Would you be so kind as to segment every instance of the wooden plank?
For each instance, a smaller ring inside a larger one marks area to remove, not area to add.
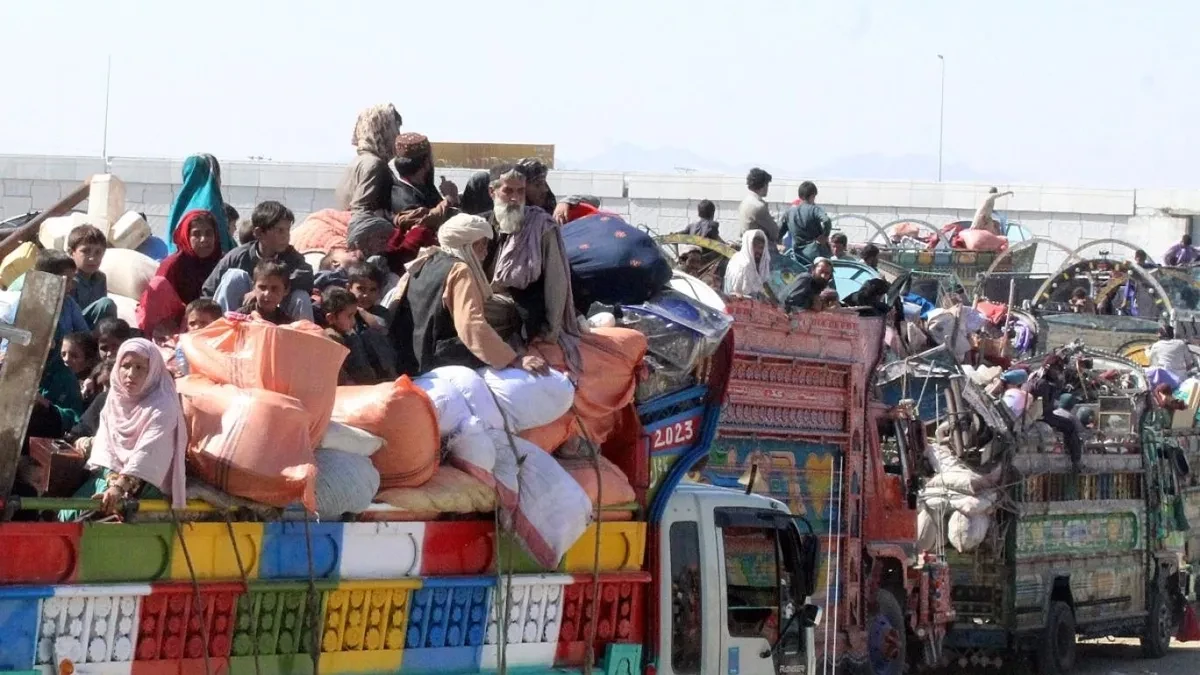
[[[31,411],[37,397],[45,363],[54,338],[65,291],[65,279],[61,276],[38,272],[29,272],[26,276],[16,317],[16,325],[30,332],[32,338],[26,346],[10,341],[0,372],[0,499],[7,498],[12,488]]]

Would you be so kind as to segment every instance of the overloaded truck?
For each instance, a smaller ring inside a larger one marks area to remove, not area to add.
[[[910,664],[939,663],[942,637],[953,619],[949,571],[944,561],[916,549],[916,500],[924,429],[903,406],[886,406],[875,397],[872,384],[882,350],[884,319],[863,317],[849,311],[785,313],[773,305],[746,299],[733,299],[726,308],[732,316],[735,350],[727,400],[707,462],[698,475],[709,484],[747,487],[786,503],[793,512],[804,514],[821,536],[820,568],[814,602],[824,609],[827,617],[815,634],[818,661],[837,667],[839,672],[902,673]]]
[[[817,540],[806,520],[779,501],[742,490],[681,483],[689,468],[713,443],[733,351],[729,337],[709,360],[699,384],[647,400],[637,409],[646,433],[620,462],[640,497],[623,518],[607,512],[566,552],[559,569],[540,569],[519,551],[493,510],[404,520],[394,507],[378,505],[362,516],[337,522],[316,522],[302,511],[283,511],[277,519],[261,520],[243,510],[194,501],[174,512],[157,499],[121,504],[121,522],[58,523],[34,518],[89,505],[54,494],[69,456],[32,466],[23,458],[21,472],[40,496],[18,496],[0,485],[0,674],[52,673],[161,675],[542,672],[667,673],[813,673],[815,626],[821,611],[807,601],[815,592]],[[23,303],[17,315],[37,325],[10,349],[0,376],[7,405],[32,404],[14,399],[9,384],[36,382],[49,345],[63,283],[33,272],[24,288],[49,302]],[[0,457],[15,463],[20,453],[7,433]],[[666,444],[673,459],[651,465],[651,448]],[[10,481],[17,466],[0,473]]]
[[[1032,662],[1038,672],[1049,675],[1071,672],[1075,662],[1077,638],[1114,636],[1140,639],[1146,657],[1163,657],[1182,618],[1191,589],[1191,557],[1195,555],[1195,537],[1189,537],[1179,473],[1181,454],[1163,436],[1172,416],[1152,401],[1144,374],[1135,363],[1075,344],[1055,350],[1065,361],[1065,388],[1077,397],[1076,419],[1091,420],[1081,431],[1082,450],[1076,462],[1062,436],[1041,421],[1041,410],[1016,417],[1008,406],[993,399],[954,368],[936,375],[934,383],[909,382],[911,388],[924,387],[937,399],[953,380],[962,419],[1003,417],[1006,423],[983,430],[977,419],[964,434],[962,458],[982,475],[1000,476],[986,499],[994,505],[977,538],[969,528],[958,533],[958,544],[948,546],[944,532],[937,536],[952,570],[952,595],[956,621],[945,642],[944,663],[974,672],[993,668],[1009,673],[1020,662]],[[950,540],[956,539],[952,520]]]

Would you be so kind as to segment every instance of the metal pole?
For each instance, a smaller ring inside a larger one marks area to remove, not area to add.
[[[107,58],[106,91],[104,118],[103,143],[102,148],[102,156],[106,164],[108,159],[107,150],[107,141],[109,114],[111,75],[111,54]]]
[[[945,57],[941,54],[936,55],[941,65],[940,111],[939,118],[938,168],[938,182],[942,182],[943,178],[943,150],[944,128],[945,74]]]

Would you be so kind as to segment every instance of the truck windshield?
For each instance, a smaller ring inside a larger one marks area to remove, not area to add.
[[[776,643],[779,626],[779,582],[778,565],[780,558],[775,528],[753,527],[724,527],[722,531],[727,578],[728,628],[731,637],[762,637],[772,644]]]

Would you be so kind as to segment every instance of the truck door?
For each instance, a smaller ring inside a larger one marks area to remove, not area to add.
[[[733,675],[751,675],[785,673],[807,673],[811,655],[806,636],[810,630],[801,616],[809,589],[799,566],[800,537],[791,517],[781,512],[754,508],[723,507],[714,509],[713,548],[717,556],[716,576],[721,589],[719,611],[706,615],[706,619],[720,626],[708,628],[708,635],[721,635],[717,673]]]

